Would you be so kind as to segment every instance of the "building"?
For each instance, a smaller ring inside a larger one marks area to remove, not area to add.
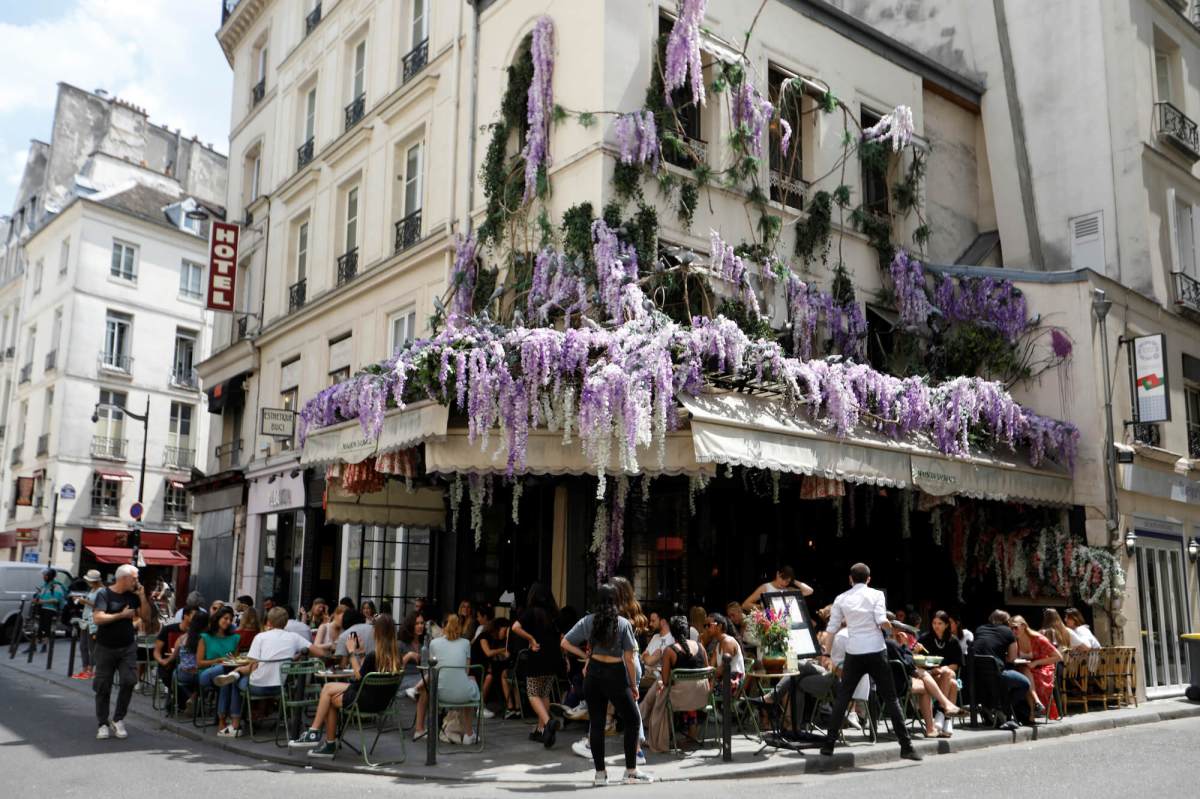
[[[142,552],[147,565],[177,572],[157,572],[186,582],[192,529],[190,503],[184,487],[194,471],[206,467],[207,418],[194,366],[210,348],[210,327],[203,294],[209,216],[222,214],[226,159],[207,146],[149,122],[145,111],[110,97],[61,84],[51,142],[32,147],[7,256],[24,269],[3,289],[15,297],[6,319],[16,346],[5,364],[11,386],[7,398],[2,482],[6,489],[0,509],[11,558],[35,559],[76,573],[96,565],[107,571],[130,556],[127,539],[131,506],[140,497],[144,506]]]

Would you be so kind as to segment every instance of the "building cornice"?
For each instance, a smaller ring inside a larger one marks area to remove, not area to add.
[[[224,52],[229,65],[233,66],[233,52],[247,32],[260,17],[272,0],[240,0],[234,9],[230,12],[217,32],[216,37]]]

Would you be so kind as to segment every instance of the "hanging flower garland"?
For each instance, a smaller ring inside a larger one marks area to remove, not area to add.
[[[539,173],[549,165],[548,146],[550,122],[553,116],[553,96],[552,87],[554,32],[553,22],[549,16],[543,16],[538,19],[532,32],[531,51],[533,66],[533,78],[528,91],[526,104],[528,129],[525,146],[522,154],[525,162],[524,177],[524,200],[528,201],[536,194]]]
[[[749,151],[756,157],[761,159],[763,152],[763,135],[767,125],[774,114],[774,108],[771,102],[764,98],[751,83],[748,77],[744,77],[734,90],[731,102],[731,116],[734,129],[746,137],[746,141]],[[790,137],[790,126],[788,130]]]
[[[613,125],[619,149],[619,161],[626,165],[649,165],[652,173],[658,172],[660,150],[654,114],[648,108],[638,111],[619,115]]]
[[[666,46],[664,69],[664,100],[670,106],[672,92],[684,86],[689,74],[692,100],[698,107],[706,103],[700,48],[700,26],[703,20],[707,0],[679,0],[677,7],[677,17],[669,34]]]
[[[889,271],[895,291],[895,298],[901,326],[908,329],[914,329],[924,325],[932,308],[927,296],[925,276],[922,264],[916,259],[911,257],[904,248],[899,248],[896,253],[889,267]]]
[[[893,152],[899,152],[911,142],[914,134],[914,123],[911,108],[905,105],[897,105],[892,111],[882,116],[876,124],[863,131],[863,141],[872,141],[891,138]]]

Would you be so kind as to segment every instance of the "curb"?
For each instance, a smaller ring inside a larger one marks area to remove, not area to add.
[[[1200,716],[1200,703],[1181,704],[1132,715],[1092,719],[1083,713],[1068,722],[1061,721],[1013,731],[983,730],[966,737],[932,740],[914,739],[913,746],[924,756],[951,754],[1022,743]],[[447,774],[414,773],[401,767],[384,770],[361,765],[320,760],[315,762],[293,759],[286,749],[277,749],[278,753],[249,751],[235,743],[207,736],[191,724],[171,721],[156,714],[148,714],[132,705],[128,713],[150,724],[184,738],[253,760],[304,769],[372,775],[432,783],[463,784],[485,783],[492,784],[534,782],[505,775],[482,777],[464,777]],[[900,761],[898,747],[886,746],[858,752],[841,749],[831,758],[822,758],[815,753],[789,752],[775,762],[735,764],[736,772],[720,771],[710,774],[656,777],[656,782],[675,782],[749,778],[834,772],[842,769],[881,765]],[[34,673],[0,660],[0,665],[81,695],[91,694],[52,674]],[[415,750],[406,742],[406,755],[421,754],[425,747]],[[543,780],[536,784],[554,785]]]

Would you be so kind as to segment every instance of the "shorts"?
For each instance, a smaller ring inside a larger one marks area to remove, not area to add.
[[[557,679],[551,675],[537,675],[526,677],[526,686],[528,697],[549,698]]]

